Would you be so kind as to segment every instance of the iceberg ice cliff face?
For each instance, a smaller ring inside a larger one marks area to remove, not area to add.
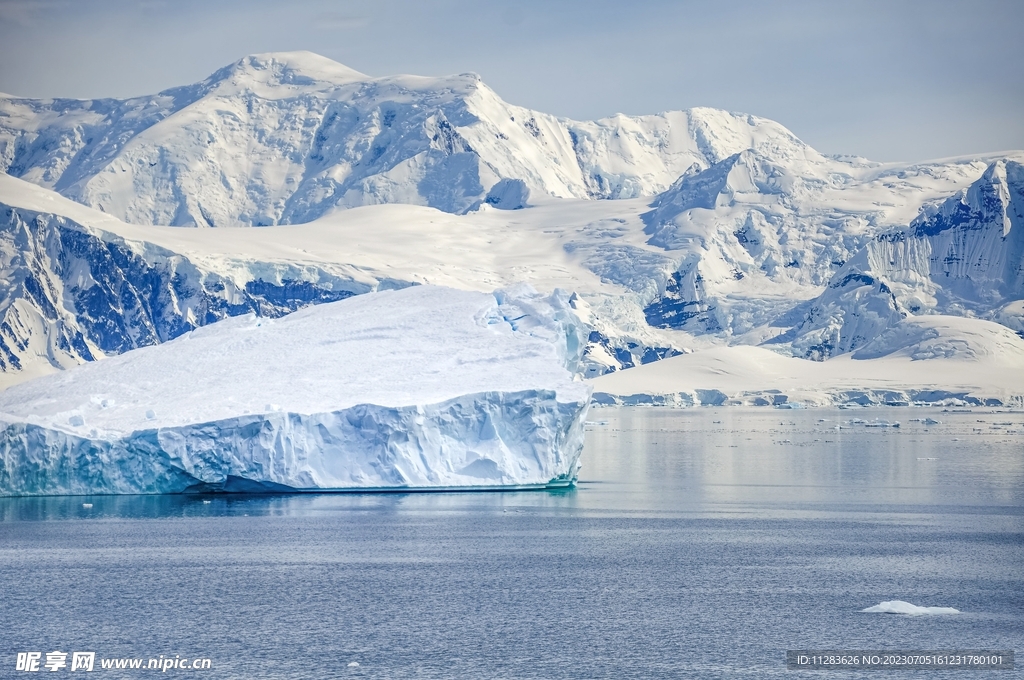
[[[166,493],[219,490],[236,491],[540,487],[572,484],[576,476],[591,388],[576,377],[586,336],[564,293],[544,297],[525,286],[489,294],[418,285],[398,291],[372,293],[309,308],[278,319],[238,317],[206,326],[162,345],[147,347],[13,387],[0,394],[0,495],[45,495],[99,493]]]

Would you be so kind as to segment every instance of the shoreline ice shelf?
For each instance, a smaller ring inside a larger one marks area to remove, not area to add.
[[[857,351],[819,362],[784,355],[763,347],[739,346],[721,347],[670,358],[652,364],[602,376],[590,381],[595,388],[594,403],[601,405],[651,405],[676,407],[745,405],[790,408],[852,405],[871,406],[901,406],[916,405],[1024,407],[1024,340],[1004,326],[990,321],[941,315],[906,318]]]
[[[18,385],[0,394],[0,495],[159,493],[202,491],[390,490],[504,488],[564,486],[575,482],[591,388],[576,375],[586,336],[564,292],[543,296],[525,286],[488,294],[431,286],[415,286],[401,290],[372,293],[309,308],[275,320],[246,315],[206,326],[167,343],[141,349]]]

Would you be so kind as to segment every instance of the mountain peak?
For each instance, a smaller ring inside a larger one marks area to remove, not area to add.
[[[1001,229],[1001,236],[1005,238],[1010,234],[1013,224],[1011,205],[1024,201],[1024,165],[1011,160],[1001,159],[990,164],[981,177],[968,187],[953,195],[936,208],[926,209],[911,225],[912,232],[931,236],[953,228],[981,228],[987,225]]]
[[[250,91],[267,98],[278,98],[285,93],[290,97],[297,91],[320,91],[367,80],[369,76],[315,53],[306,51],[260,53],[249,55],[215,72],[203,83],[209,91],[215,91],[219,94],[231,95],[246,91]]]
[[[730,204],[740,195],[747,196],[761,194],[766,196],[786,193],[792,190],[793,178],[785,168],[753,149],[748,149],[732,155],[704,169],[693,166],[651,204],[656,208],[654,218],[660,222],[683,211],[695,208],[714,210],[716,206]]]

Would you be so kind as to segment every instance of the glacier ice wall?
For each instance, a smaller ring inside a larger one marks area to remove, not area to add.
[[[169,493],[191,491],[320,490],[563,486],[575,481],[583,440],[583,421],[592,389],[577,378],[587,333],[562,291],[544,297],[525,285],[488,295],[426,285],[323,304],[277,319],[242,317],[213,324],[161,345],[144,348],[15,386],[0,394],[0,495],[107,493]]]

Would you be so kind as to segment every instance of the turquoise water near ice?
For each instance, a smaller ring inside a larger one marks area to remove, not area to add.
[[[537,492],[353,495],[0,498],[0,677],[13,677],[17,651],[95,651],[98,658],[175,656],[211,658],[211,671],[169,670],[166,676],[222,678],[636,678],[799,677],[804,673],[784,670],[786,649],[971,648],[1024,650],[1024,413],[981,411],[954,413],[933,409],[782,410],[740,408],[673,410],[629,408],[592,410],[580,483],[574,490]],[[958,615],[913,617],[863,613],[859,610],[892,599],[962,610]],[[100,677],[138,677],[154,671],[104,671]],[[900,421],[900,427],[867,427],[873,420]],[[828,672],[828,678],[860,677],[861,673]],[[903,673],[875,672],[872,677],[908,677]]]

